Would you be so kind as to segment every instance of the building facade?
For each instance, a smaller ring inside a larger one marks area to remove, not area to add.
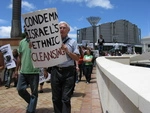
[[[97,40],[98,40],[100,34],[102,34],[105,41],[105,45],[109,46],[114,45],[112,44],[116,42],[119,43],[119,44],[124,46],[128,46],[131,45],[129,46],[141,45],[141,30],[136,26],[138,25],[133,24],[130,22],[126,20],[118,20],[114,22],[110,22],[106,23],[96,26],[96,28],[95,35],[96,33],[95,41],[95,45],[97,44]],[[92,26],[90,27],[84,28],[77,30],[77,41],[78,43],[82,43],[82,40],[90,40],[91,43],[93,43],[93,28]],[[109,48],[107,49],[109,49],[113,48],[111,47]]]

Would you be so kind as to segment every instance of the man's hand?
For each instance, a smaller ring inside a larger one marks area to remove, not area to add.
[[[79,71],[79,67],[76,67],[76,70]]]
[[[29,48],[31,49],[33,47],[31,42],[29,42]]]
[[[14,75],[16,78],[18,76],[18,72],[19,71],[15,70]]]
[[[65,51],[66,53],[69,52],[69,51],[66,45],[64,44],[62,44],[61,49]]]

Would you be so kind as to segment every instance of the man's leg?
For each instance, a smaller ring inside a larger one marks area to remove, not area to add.
[[[35,112],[38,98],[38,92],[39,78],[39,74],[35,74],[33,75],[28,75],[29,77],[29,82],[31,90],[30,101],[29,105],[28,106],[27,111],[33,113]]]
[[[27,82],[25,76],[22,74],[20,74],[18,80],[17,88],[18,92],[19,95],[28,103],[30,103],[30,95],[27,91],[26,89],[27,87]]]
[[[8,83],[7,84],[9,88],[12,80],[13,70],[14,69],[9,69],[8,72],[8,82],[7,80]]]
[[[62,98],[62,85],[60,79],[62,79],[61,76],[62,78],[61,72],[60,74],[58,70],[54,68],[53,70],[52,68],[51,75],[51,82],[52,94],[52,98],[54,110],[55,113],[62,113],[62,100],[61,102]]]
[[[71,102],[70,102],[72,94],[72,90],[74,87],[74,82],[73,84],[74,80],[74,77],[76,76],[73,75],[75,70],[74,69],[70,69],[69,71],[64,74],[67,75],[65,79],[65,81],[63,81],[63,85],[62,98],[62,106],[63,104],[62,109],[62,113],[71,113]]]

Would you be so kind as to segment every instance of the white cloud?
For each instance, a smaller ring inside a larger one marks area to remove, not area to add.
[[[85,18],[83,16],[79,18],[78,21],[81,21]]]
[[[32,10],[36,8],[33,4],[26,1],[22,1],[22,8],[23,8],[28,11]]]
[[[10,36],[11,26],[0,26],[0,38],[10,38]]]
[[[113,6],[110,2],[110,0],[63,0],[61,1],[68,2],[75,2],[79,3],[83,2],[89,7],[101,7],[107,9],[112,9],[113,7]]]
[[[71,38],[76,39],[77,38],[77,34],[76,33],[78,28],[76,27],[71,27],[70,25],[70,33],[67,35]]]
[[[87,6],[90,7],[101,7],[107,9],[112,9],[113,7],[113,6],[110,2],[109,0],[90,0],[87,2]]]
[[[77,38],[77,34],[75,33],[70,33],[67,35],[71,38],[76,39]]]
[[[75,27],[71,27],[70,25],[70,32],[77,32],[75,31],[79,28]]]
[[[12,9],[12,4],[13,3],[9,4],[8,8]]]
[[[11,2],[8,6],[8,8],[12,9],[10,8],[12,8],[12,0],[11,1]]]

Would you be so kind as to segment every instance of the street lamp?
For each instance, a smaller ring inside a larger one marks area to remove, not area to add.
[[[94,17],[92,16],[87,18],[88,22],[92,25],[93,29],[93,49],[95,49],[95,42],[96,30],[96,26],[98,22],[99,22],[101,18],[99,17]]]

